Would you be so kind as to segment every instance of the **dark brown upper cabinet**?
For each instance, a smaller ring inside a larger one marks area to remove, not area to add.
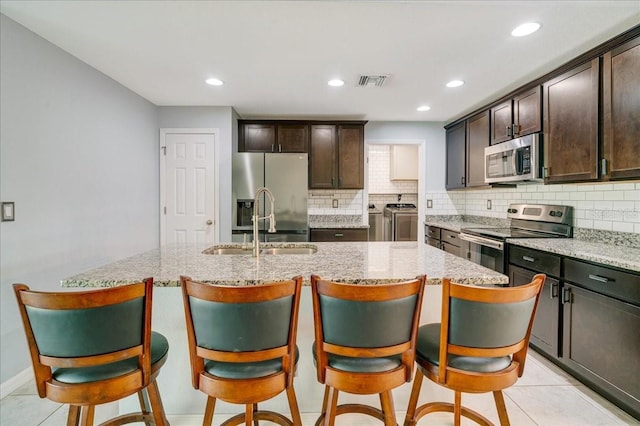
[[[635,179],[640,178],[640,36],[604,54],[603,61],[603,153],[601,161],[601,176],[603,180],[626,179]]]
[[[552,183],[596,180],[598,176],[598,107],[599,85],[599,59],[596,58],[544,83],[544,183]]]
[[[308,152],[309,140],[309,124],[305,123],[256,122],[239,121],[239,131],[238,152],[245,152],[286,153],[304,153]]]
[[[489,146],[490,124],[490,112],[486,111],[466,120],[466,187],[475,187],[487,185],[484,180],[485,178],[484,149]]]
[[[272,123],[247,123],[239,122],[239,131],[238,152],[272,152],[276,142],[276,126]]]
[[[541,131],[542,127],[542,121],[541,108],[542,104],[541,89],[539,85],[527,90],[523,91],[512,98],[490,109],[491,117],[491,124],[490,143],[491,145],[507,141],[514,138]]]
[[[311,139],[309,153],[309,189],[362,189],[364,185],[364,124],[311,124]]]
[[[466,188],[466,123],[462,122],[452,127],[446,129],[446,177],[445,188],[448,190]]]

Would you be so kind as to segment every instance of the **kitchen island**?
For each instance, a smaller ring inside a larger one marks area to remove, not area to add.
[[[168,414],[203,415],[206,396],[191,387],[189,362],[182,297],[179,285],[179,275],[187,275],[205,282],[229,285],[258,285],[265,282],[284,280],[300,274],[304,278],[299,318],[298,339],[300,355],[294,384],[301,412],[320,412],[324,388],[317,382],[311,349],[313,338],[313,320],[310,285],[310,275],[316,274],[325,279],[357,284],[379,284],[411,279],[420,274],[427,274],[427,284],[422,308],[421,323],[440,322],[441,278],[448,277],[457,282],[478,285],[500,285],[509,282],[506,276],[419,242],[346,242],[342,243],[298,243],[262,244],[261,248],[293,246],[316,248],[314,254],[261,254],[258,260],[247,254],[204,254],[204,247],[190,246],[166,246],[137,255],[67,278],[61,282],[64,287],[107,287],[127,284],[148,277],[153,277],[155,285],[153,300],[153,328],[166,336],[170,344],[169,358],[158,378],[162,399]],[[405,410],[411,389],[409,382],[393,392],[397,410]],[[265,408],[288,413],[287,397],[282,393],[272,400],[262,404]],[[364,401],[377,405],[380,401],[374,396],[366,397],[341,394],[340,403]],[[216,413],[238,413],[243,411],[242,406],[217,402]],[[121,412],[135,408],[137,398],[128,398],[120,403]],[[423,393],[428,396],[433,392],[439,392],[438,388],[425,383]],[[240,248],[239,244],[219,244],[216,248]]]

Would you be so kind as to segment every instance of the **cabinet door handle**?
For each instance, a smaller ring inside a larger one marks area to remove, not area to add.
[[[511,126],[505,126],[506,128],[506,136],[512,136],[511,133]]]
[[[522,256],[522,259],[529,262],[535,262],[535,258],[528,256]]]
[[[271,150],[272,154],[274,151],[274,147],[275,147],[273,143],[271,146]]]
[[[519,125],[514,123],[512,125],[512,136],[516,137],[515,136],[519,133]]]
[[[278,144],[278,152],[282,153],[280,152],[282,152],[282,148],[281,144]]]
[[[608,283],[610,281],[614,281],[614,280],[604,277],[598,275],[590,274],[588,276],[589,279],[604,283]]]
[[[550,298],[553,299],[557,297],[558,297],[558,289],[559,285],[556,283],[552,283],[550,287]]]
[[[562,299],[561,301],[563,305],[566,303],[571,303],[571,292],[569,288],[565,288],[563,290],[563,294]]]
[[[601,161],[601,172],[602,176],[606,176],[607,174],[607,159],[603,158]]]

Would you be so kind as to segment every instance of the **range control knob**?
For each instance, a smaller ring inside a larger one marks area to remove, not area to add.
[[[563,212],[561,211],[550,211],[550,216],[554,217],[558,217],[558,218],[562,216],[563,214]]]
[[[517,209],[515,209],[509,208],[508,211],[508,213],[517,213]]]

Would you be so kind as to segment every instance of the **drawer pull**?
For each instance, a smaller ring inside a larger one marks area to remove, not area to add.
[[[335,233],[334,236],[337,237],[342,237],[345,235],[342,233]]]
[[[615,281],[608,278],[597,275],[591,274],[589,274],[588,277],[589,279],[604,283],[608,283],[610,281]]]
[[[529,262],[535,262],[535,258],[534,258],[527,256],[522,256],[522,259]]]
[[[553,299],[557,297],[558,297],[558,295],[559,285],[556,283],[552,283],[550,287],[550,298]]]
[[[456,239],[456,236],[454,235],[449,235],[449,238],[454,239]]]

